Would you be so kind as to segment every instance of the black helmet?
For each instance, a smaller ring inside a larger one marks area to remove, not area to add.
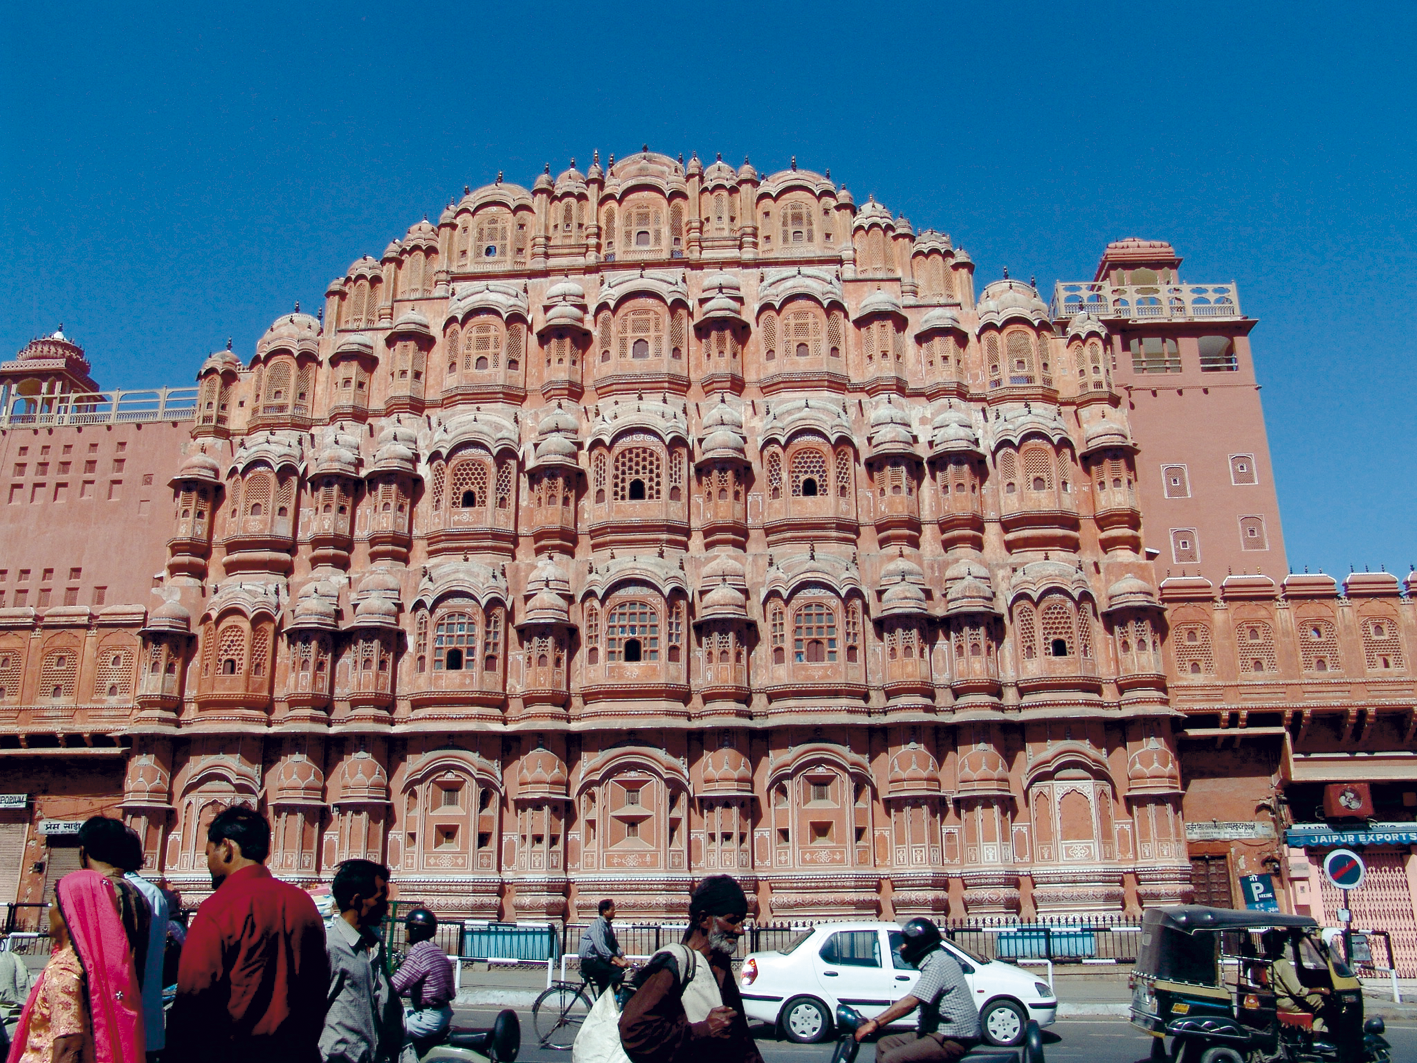
[[[899,952],[904,961],[913,966],[931,951],[940,945],[942,938],[939,930],[934,923],[927,919],[916,917],[907,922],[902,931],[902,942]]]
[[[410,942],[415,943],[430,939],[434,936],[437,926],[437,918],[431,911],[425,908],[420,907],[410,910],[405,918],[407,933]]]

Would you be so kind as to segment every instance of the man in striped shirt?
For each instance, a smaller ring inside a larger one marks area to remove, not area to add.
[[[859,1041],[919,1008],[917,1033],[886,1036],[876,1044],[876,1063],[952,1063],[980,1043],[982,1033],[978,1012],[959,964],[940,944],[942,939],[938,928],[927,919],[917,918],[909,921],[902,930],[901,959],[920,970],[920,976],[910,994],[893,1004],[881,1014],[859,1026],[854,1037]]]
[[[413,1042],[420,1056],[433,1044],[438,1043],[451,1025],[455,989],[453,983],[453,965],[441,947],[433,940],[437,927],[436,915],[424,908],[415,908],[406,917],[407,937],[410,947],[403,962],[391,977],[396,991],[408,1000],[405,1010],[405,1027],[407,1040]]]

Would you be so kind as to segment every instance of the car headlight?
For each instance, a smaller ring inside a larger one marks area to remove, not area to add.
[[[1041,998],[1047,999],[1053,995],[1053,990],[1047,984],[1040,982],[1035,982],[1034,987],[1036,994]]]

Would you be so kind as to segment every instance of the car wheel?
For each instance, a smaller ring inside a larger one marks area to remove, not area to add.
[[[818,1043],[827,1040],[831,1034],[831,1022],[828,1008],[821,1000],[808,996],[799,996],[788,1001],[780,1014],[780,1022],[784,1036],[793,1043],[806,1044]]]
[[[1027,1020],[1027,1016],[1022,1006],[1010,1000],[998,999],[989,1003],[983,1010],[980,1016],[980,1020],[985,1039],[989,1044],[1000,1047],[1014,1047],[1023,1042]]]

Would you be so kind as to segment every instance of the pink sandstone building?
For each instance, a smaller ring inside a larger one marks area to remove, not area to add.
[[[352,855],[389,862],[400,894],[468,918],[580,920],[606,894],[633,920],[682,917],[691,880],[724,869],[743,879],[763,921],[858,915],[1021,916],[1130,911],[1192,895],[1237,903],[1245,876],[1271,873],[1287,905],[1324,911],[1310,847],[1285,844],[1301,804],[1361,766],[1388,818],[1410,820],[1414,623],[1408,590],[1391,577],[1289,577],[1244,316],[1234,284],[1183,285],[1170,245],[1129,240],[1109,245],[1093,282],[1058,284],[1050,307],[1032,285],[1005,277],[977,289],[966,252],[813,172],[677,160],[648,151],[519,186],[499,181],[464,195],[331,283],[319,314],[283,313],[250,352],[217,351],[201,366],[195,390],[100,393],[77,346],[57,332],[0,367],[0,765],[0,900],[38,901],[72,862],[71,824],[97,808],[124,816],[145,837],[150,867],[191,895],[209,888],[202,856],[205,823],[229,802],[259,804],[275,825],[273,869],[310,886]],[[1412,898],[1411,846],[1391,846],[1391,889]]]

